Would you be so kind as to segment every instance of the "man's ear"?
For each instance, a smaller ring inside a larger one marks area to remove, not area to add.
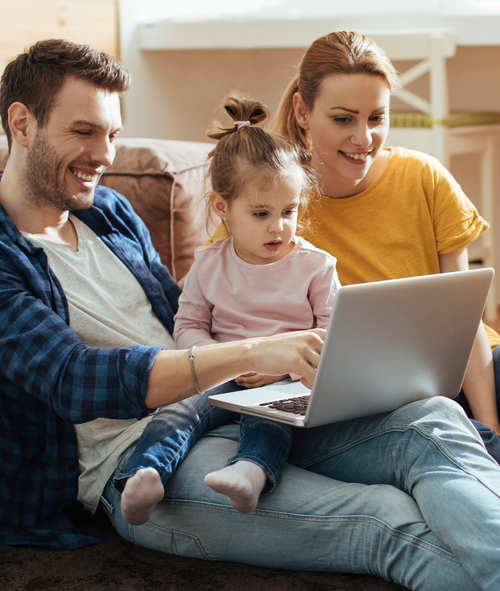
[[[226,200],[219,194],[215,192],[211,192],[209,196],[210,203],[213,210],[216,215],[222,219],[226,218],[229,210]]]
[[[8,123],[12,138],[14,140],[23,147],[27,148],[30,142],[30,135],[32,135],[36,129],[36,120],[27,107],[22,102],[13,102],[8,109]]]
[[[309,130],[308,117],[309,110],[302,97],[300,93],[296,92],[293,97],[293,103],[295,114],[296,119],[299,125],[305,130]]]

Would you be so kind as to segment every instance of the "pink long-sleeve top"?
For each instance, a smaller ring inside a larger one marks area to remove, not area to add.
[[[178,349],[185,349],[197,346],[272,335],[318,327],[326,328],[331,311],[333,300],[340,286],[336,270],[336,259],[324,251],[318,249],[299,237],[294,238],[294,248],[284,257],[276,262],[265,265],[252,265],[239,258],[235,251],[232,236],[195,251],[195,261],[186,278],[183,291],[179,300],[179,309],[175,317],[174,335]]]

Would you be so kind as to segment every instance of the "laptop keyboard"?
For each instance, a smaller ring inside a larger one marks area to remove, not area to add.
[[[310,397],[310,393],[305,395],[291,398],[277,400],[269,402],[260,403],[259,406],[264,406],[272,409],[277,410],[288,412],[299,415],[305,415]]]

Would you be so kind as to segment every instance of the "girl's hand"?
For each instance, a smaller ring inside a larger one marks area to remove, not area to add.
[[[258,374],[254,372],[250,372],[242,375],[236,378],[235,381],[238,385],[247,388],[254,388],[259,387],[273,383],[287,378],[290,374],[276,375],[278,376],[270,375],[264,375]]]

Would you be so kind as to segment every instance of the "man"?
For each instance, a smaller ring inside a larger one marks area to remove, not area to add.
[[[196,444],[166,487],[164,499],[146,525],[130,527],[120,514],[120,493],[113,485],[112,476],[128,459],[152,409],[168,404],[172,422],[192,409],[190,396],[250,371],[270,374],[297,373],[311,386],[321,350],[322,330],[197,348],[193,365],[187,351],[176,351],[170,335],[180,290],[160,262],[144,226],[122,196],[95,184],[114,158],[113,143],[121,128],[119,96],[130,84],[126,72],[106,54],[64,41],[52,40],[37,43],[7,66],[0,87],[0,113],[11,151],[0,185],[0,421],[0,542],[76,548],[96,541],[73,530],[67,512],[76,495],[92,511],[101,501],[119,534],[144,546],[212,560],[223,559],[277,567],[372,573],[414,589],[495,589],[500,584],[497,531],[500,520],[500,469],[484,450],[475,430],[453,402],[436,400],[412,404],[396,412],[296,433],[290,463],[276,492],[262,498],[255,512],[246,516],[231,510],[225,499],[204,485],[203,477],[233,454],[238,432],[231,424],[214,429]]]

